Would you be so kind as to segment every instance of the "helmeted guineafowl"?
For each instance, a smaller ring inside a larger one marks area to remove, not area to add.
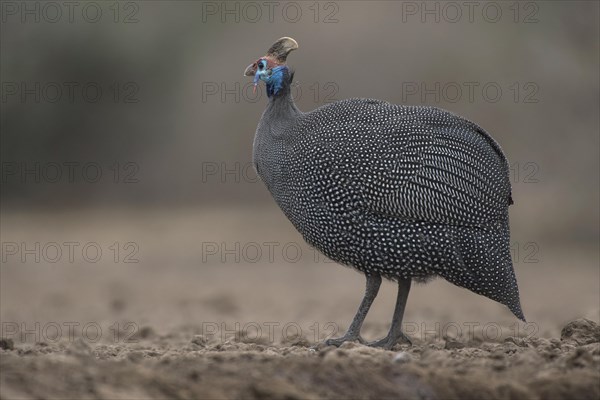
[[[517,317],[524,321],[509,246],[508,206],[512,204],[508,162],[499,146],[489,134],[472,122],[439,108],[395,105],[374,99],[352,99],[334,102],[307,113],[301,112],[295,105],[290,92],[293,75],[285,63],[289,52],[299,47],[295,40],[285,36],[273,44],[266,55],[247,67],[244,75],[254,77],[254,83],[265,81],[269,103],[258,125],[253,147],[255,168],[280,208],[308,243],[336,262],[355,268],[367,276],[365,295],[347,333],[342,338],[327,340],[328,344],[338,345],[348,340],[360,340],[360,328],[379,289],[382,277],[399,282],[398,295],[390,331],[385,338],[369,345],[390,348],[401,339],[409,341],[400,329],[412,278],[419,281],[436,276],[506,305]]]

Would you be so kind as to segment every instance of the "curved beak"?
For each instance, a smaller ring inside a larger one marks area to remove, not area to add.
[[[244,72],[244,76],[254,76],[256,73],[257,67],[256,63],[252,63],[246,68]]]

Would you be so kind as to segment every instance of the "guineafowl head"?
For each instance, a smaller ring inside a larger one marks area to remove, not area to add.
[[[247,67],[244,73],[245,76],[253,76],[255,89],[261,79],[266,83],[268,97],[276,96],[282,93],[291,80],[293,74],[289,70],[286,61],[288,54],[293,50],[298,49],[298,43],[293,39],[289,37],[283,37],[278,40],[271,46],[266,55],[262,57]]]

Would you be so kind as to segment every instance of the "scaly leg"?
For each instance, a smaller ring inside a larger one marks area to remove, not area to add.
[[[367,345],[374,347],[382,347],[389,350],[401,339],[411,344],[413,343],[410,340],[401,330],[402,321],[412,280],[410,279],[400,279],[398,282],[398,293],[391,327],[388,335],[384,338],[375,342],[372,342]]]
[[[343,343],[347,341],[353,341],[357,340],[362,343],[366,343],[360,336],[360,330],[367,314],[374,300],[378,293],[382,279],[380,275],[370,275],[366,274],[366,287],[365,294],[356,314],[348,330],[343,337],[325,340],[326,345],[340,346]]]

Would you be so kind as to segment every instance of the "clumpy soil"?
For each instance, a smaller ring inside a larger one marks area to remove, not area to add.
[[[1,399],[39,398],[76,399],[199,399],[241,398],[258,399],[318,399],[322,398],[399,399],[583,399],[596,400],[600,398],[600,327],[594,322],[584,318],[566,324],[559,339],[509,337],[498,342],[444,340],[418,341],[412,345],[399,344],[391,351],[375,349],[356,343],[346,343],[339,348],[311,343],[300,337],[287,343],[267,344],[241,336],[221,342],[198,335],[158,335],[146,327],[135,343],[105,344],[92,345],[80,338],[72,341],[15,345],[10,339],[0,342]]]
[[[3,242],[34,244],[76,242],[97,244],[104,252],[99,262],[88,262],[78,251],[71,262],[65,253],[58,263],[12,255],[0,268],[0,400],[25,399],[398,399],[600,399],[600,273],[597,244],[587,247],[539,241],[539,263],[514,256],[526,324],[517,320],[506,307],[439,279],[412,287],[402,326],[414,345],[399,344],[390,352],[351,342],[337,348],[322,345],[326,337],[340,337],[347,328],[364,293],[365,280],[362,275],[315,256],[281,213],[226,210],[222,212],[195,210],[165,213],[129,212],[115,216],[103,212],[53,216],[21,214],[3,215],[0,230]],[[396,298],[395,284],[384,282],[361,331],[365,340],[375,340],[387,334]],[[265,247],[258,261],[250,253],[230,254],[232,249],[256,248],[256,244],[278,242],[273,259]],[[136,263],[123,263],[125,253],[114,254],[114,244],[137,243]],[[302,257],[280,252],[289,243],[302,250]],[[203,243],[222,246],[226,253],[203,252]],[[521,236],[515,233],[517,243],[534,239]]]

